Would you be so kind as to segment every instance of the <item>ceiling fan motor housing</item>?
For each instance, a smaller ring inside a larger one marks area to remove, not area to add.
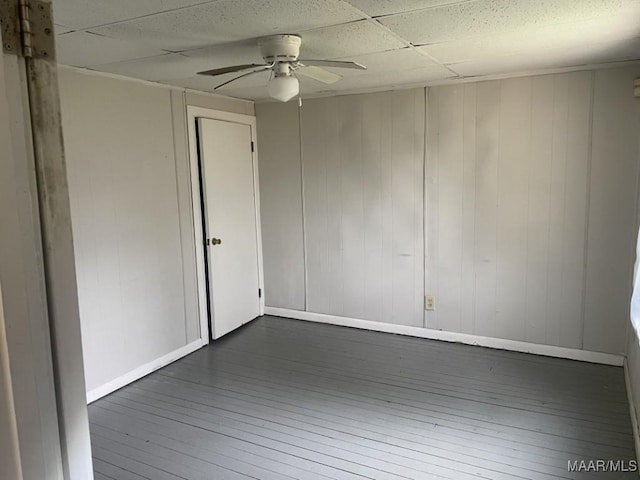
[[[260,40],[259,44],[263,58],[267,63],[290,62],[296,61],[299,56],[301,41],[301,36],[290,34],[283,34],[281,35],[273,35]]]

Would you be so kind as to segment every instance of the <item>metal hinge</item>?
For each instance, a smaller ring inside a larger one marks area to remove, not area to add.
[[[258,295],[260,299],[262,296],[262,290],[260,287],[258,290]]]
[[[18,55],[27,58],[43,58],[55,60],[54,31],[50,2],[35,0],[0,0],[0,25],[2,32],[3,49],[4,53]]]
[[[255,150],[254,143],[252,140],[251,145],[251,151],[254,152]]]

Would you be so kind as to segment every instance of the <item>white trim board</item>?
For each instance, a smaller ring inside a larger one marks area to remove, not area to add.
[[[638,423],[637,411],[635,406],[634,395],[631,383],[629,368],[627,359],[625,357],[624,362],[624,376],[628,402],[631,419],[633,434],[636,456],[636,460],[640,461],[640,435]]]
[[[206,343],[199,339],[188,344],[161,357],[139,367],[101,386],[87,392],[87,403],[89,404],[129,384],[169,364],[203,347]]]
[[[384,323],[358,319],[272,307],[265,307],[265,314],[282,317],[356,328],[423,338],[512,351],[575,360],[617,366],[623,366],[624,356],[599,352],[594,352],[563,347],[537,344],[525,342],[429,329],[425,328]]]

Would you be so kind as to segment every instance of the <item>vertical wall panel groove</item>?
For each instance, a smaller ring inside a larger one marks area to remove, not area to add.
[[[640,119],[637,99],[632,96],[632,81],[640,75],[640,69],[636,66],[625,68],[595,71],[594,87],[591,172],[590,181],[589,215],[586,286],[586,300],[584,326],[584,348],[590,350],[623,353],[625,348],[626,327],[629,320],[629,306],[634,256],[634,242],[637,232],[635,212],[636,192],[636,180],[640,166],[638,134]]]
[[[65,135],[82,335],[87,391],[94,390],[144,365],[180,348],[199,337],[192,244],[189,232],[192,226],[188,182],[183,98],[169,90],[108,78],[92,76],[61,69],[60,78],[63,123]]]
[[[430,313],[428,327],[446,330],[579,348],[581,344],[584,223],[586,209],[590,95],[590,75],[580,72],[562,75],[521,78],[459,86],[435,87],[431,89],[429,137],[427,169],[435,178],[427,184],[427,221],[434,274],[428,274],[428,287],[436,291],[438,314]],[[471,247],[475,255],[467,253]]]
[[[472,104],[470,84],[430,88],[426,206],[427,242],[427,293],[436,293],[438,313],[429,311],[427,327],[574,348],[583,348],[616,353],[623,352],[628,288],[625,279],[631,264],[629,223],[619,218],[630,218],[631,195],[637,190],[628,179],[637,177],[637,156],[629,155],[633,109],[630,96],[621,83],[632,76],[623,69],[597,71],[595,88],[593,73],[580,72],[474,83],[476,98],[473,128],[464,111]],[[472,264],[465,262],[461,244],[471,242],[476,253]],[[472,167],[474,179],[473,203],[465,173]],[[592,122],[595,139],[594,176],[591,172]],[[619,114],[628,115],[625,127],[615,127]],[[465,145],[476,144],[472,164]],[[473,212],[474,230],[467,224],[469,212]],[[473,299],[473,308],[464,308],[467,299]],[[464,277],[474,271],[473,285]],[[599,108],[602,114],[594,114],[593,108]]]
[[[302,245],[303,267],[303,275],[302,282],[303,280],[304,309],[306,312],[308,305],[308,287],[307,270],[308,272],[307,263],[308,264],[306,246],[306,228],[304,215],[301,215],[300,221],[302,230]],[[301,140],[300,142],[301,134],[301,109],[297,108],[298,124],[298,135],[299,157],[300,179],[300,189],[301,209],[301,213],[305,211],[304,190],[304,167],[302,159],[303,157],[303,148]]]
[[[302,111],[301,140],[303,147],[305,195],[305,221],[308,227],[306,248],[308,253],[308,311],[402,324],[422,326],[423,266],[423,239],[422,174],[424,135],[424,89],[342,97],[306,101]],[[321,252],[326,252],[326,259],[322,259]]]

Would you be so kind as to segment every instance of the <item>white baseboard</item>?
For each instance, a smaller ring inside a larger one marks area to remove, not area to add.
[[[599,352],[594,352],[576,349],[488,337],[429,329],[425,328],[391,324],[351,318],[286,309],[271,307],[265,307],[265,314],[282,317],[357,328],[430,339],[520,352],[616,366],[623,366],[624,356]]]
[[[91,403],[141,378],[201,348],[205,344],[200,338],[198,340],[188,344],[157,359],[141,366],[132,371],[88,392],[87,393],[87,403]]]
[[[625,383],[627,394],[632,425],[635,449],[636,454],[636,458],[640,463],[640,433],[638,429],[638,422],[637,411],[635,405],[634,396],[627,359],[625,357],[624,364],[624,371]]]

